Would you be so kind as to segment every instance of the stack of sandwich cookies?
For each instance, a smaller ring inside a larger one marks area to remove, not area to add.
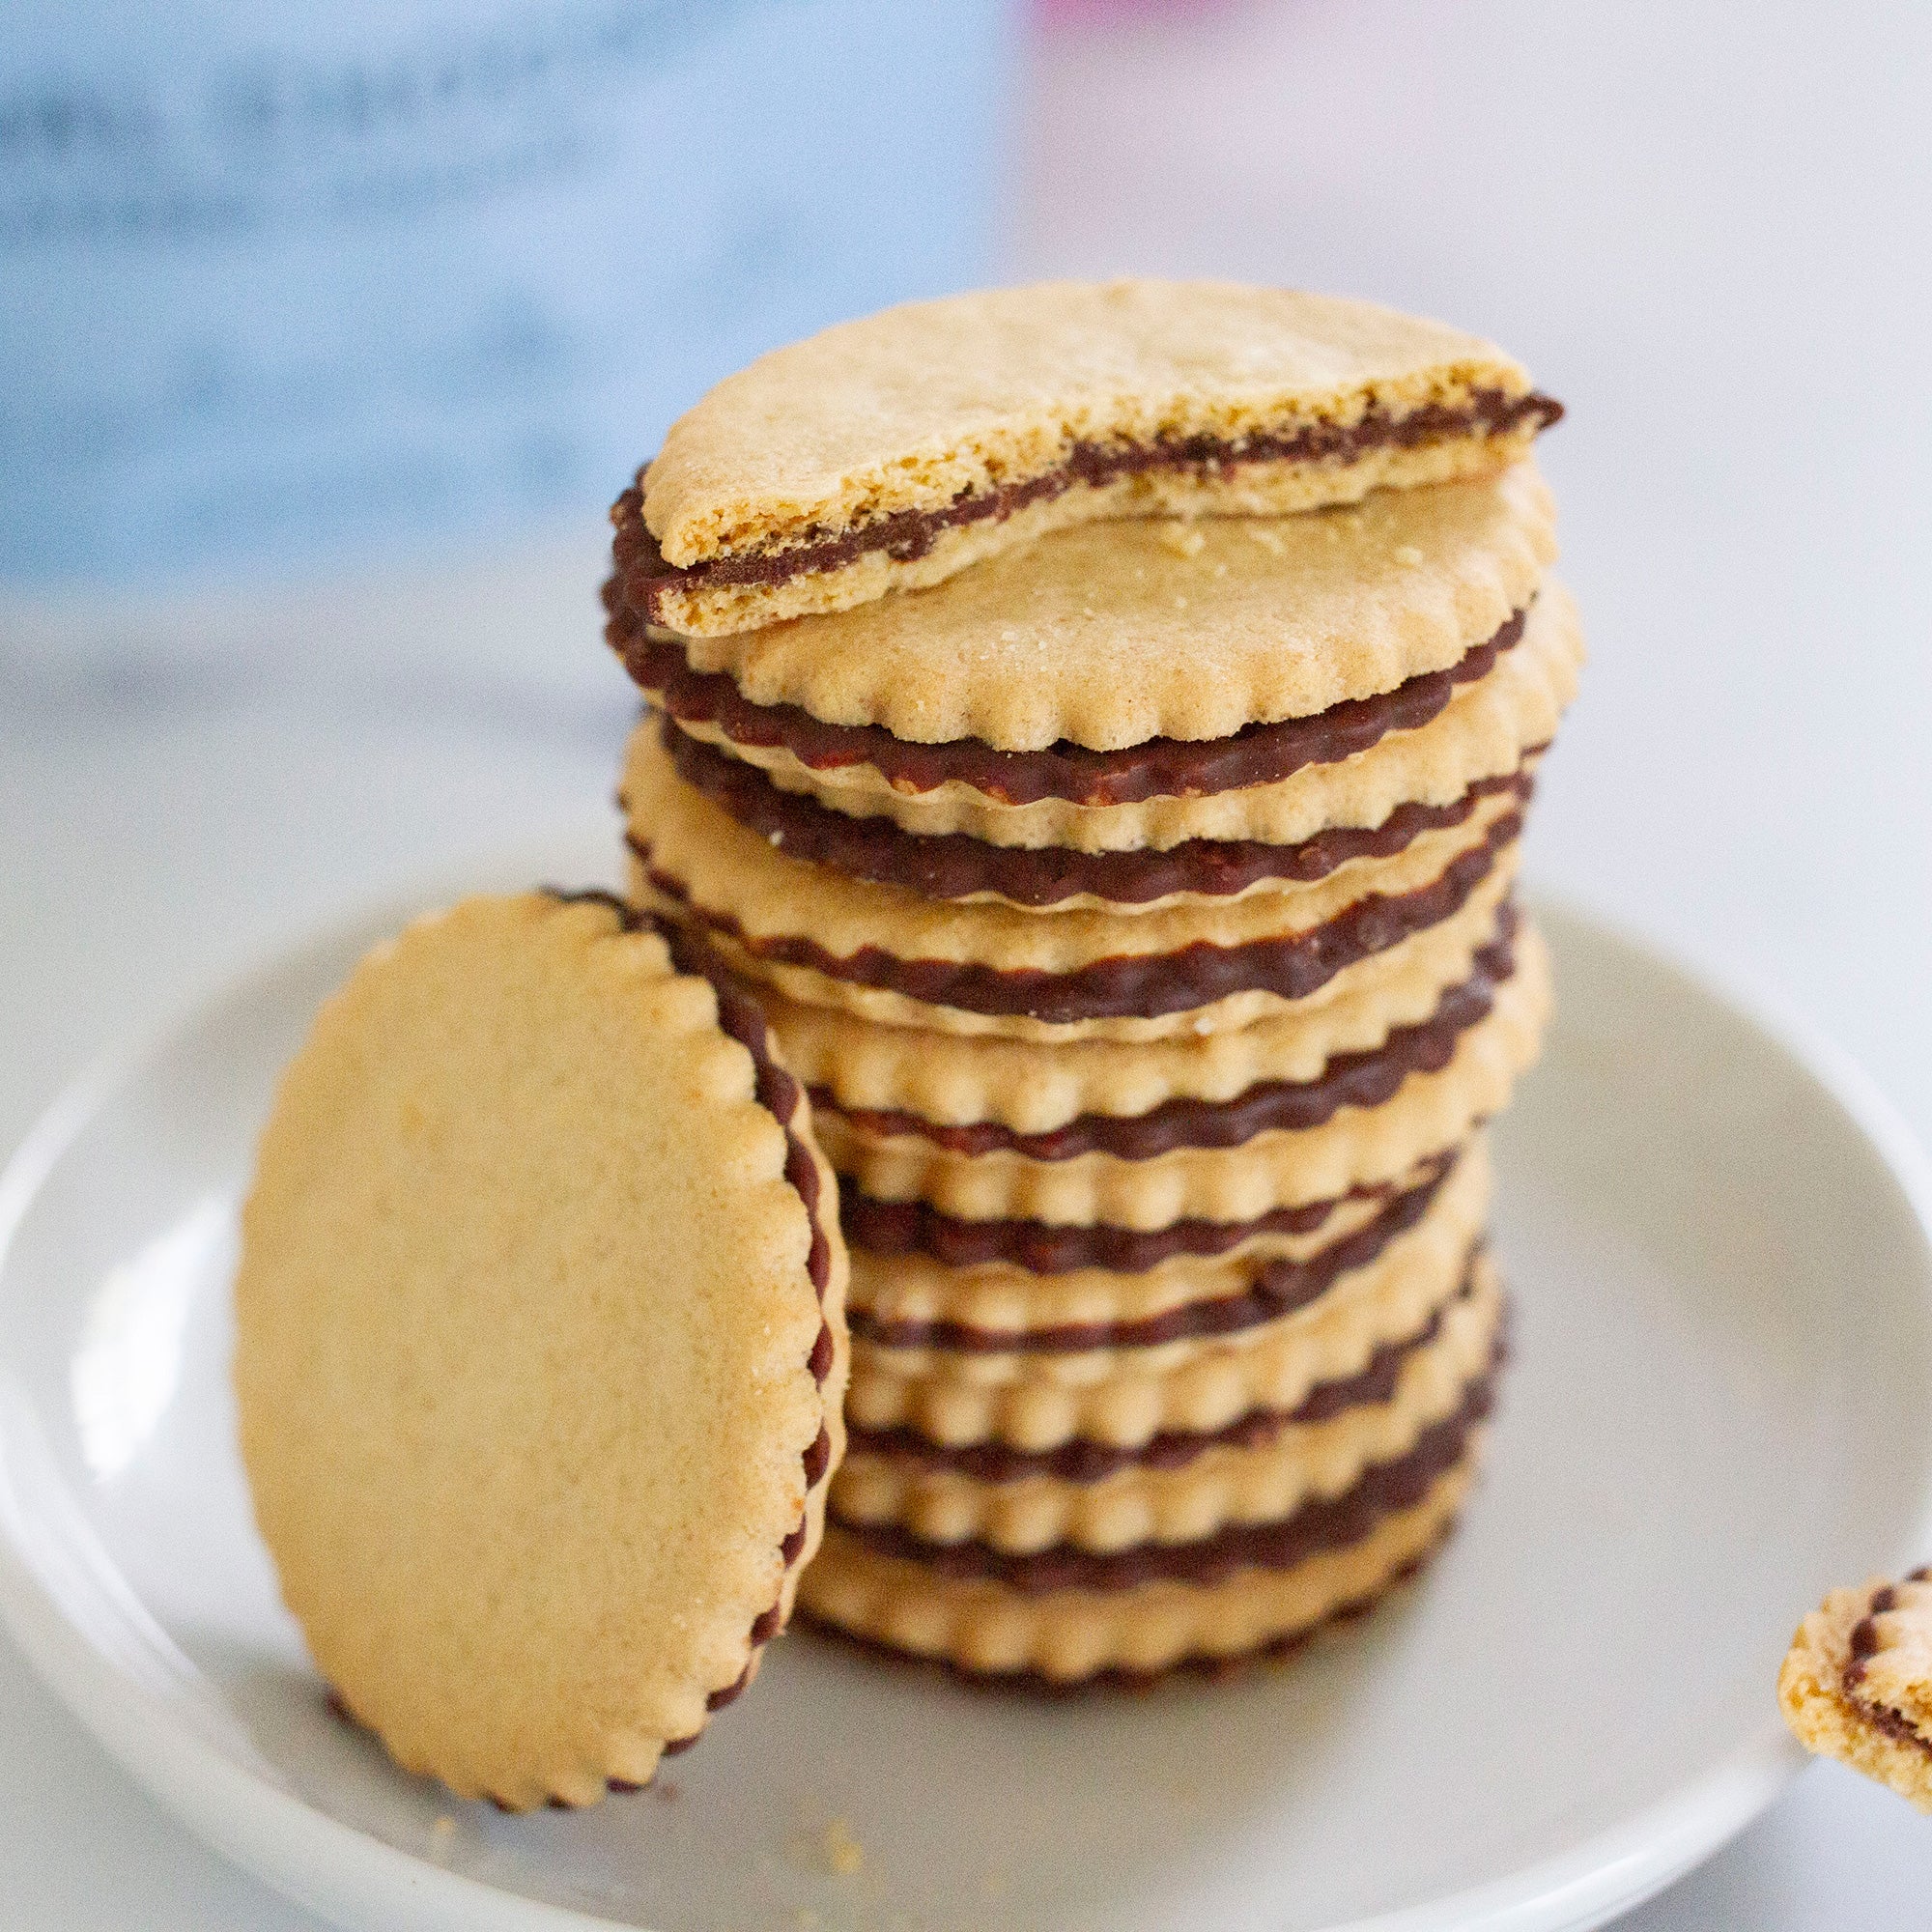
[[[1582,657],[1573,606],[1550,578],[1552,507],[1523,448],[1553,410],[1497,352],[1433,326],[1267,292],[1139,287],[1011,293],[899,311],[755,365],[684,420],[619,511],[609,636],[653,702],[630,748],[623,786],[638,897],[696,930],[754,983],[838,1171],[852,1256],[850,1443],[801,1605],[848,1634],[980,1672],[1069,1681],[1232,1658],[1281,1644],[1382,1592],[1440,1541],[1469,1489],[1504,1336],[1503,1297],[1483,1243],[1491,1177],[1481,1130],[1536,1053],[1549,997],[1546,954],[1510,895],[1524,807]],[[931,356],[977,359],[978,386],[942,376],[919,418],[918,340]],[[749,456],[752,421],[796,463]],[[788,356],[822,372],[801,394]]]

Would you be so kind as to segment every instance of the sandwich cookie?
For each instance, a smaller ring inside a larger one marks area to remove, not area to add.
[[[341,1708],[379,1736],[398,1764],[510,1808],[592,1803],[608,1788],[641,1784],[750,1682],[821,1535],[826,1482],[842,1449],[845,1264],[832,1175],[810,1142],[808,1101],[778,1057],[755,1008],[688,936],[637,920],[609,898],[536,895],[467,901],[377,949],[326,1006],[280,1084],[243,1215],[234,1366],[243,1462],[282,1592]]]
[[[649,729],[635,736],[624,781],[637,895],[699,929],[744,972],[808,1003],[838,1006],[884,1023],[1037,1039],[1143,1039],[1237,1027],[1324,992],[1344,971],[1459,913],[1484,882],[1513,876],[1523,810],[1514,791],[1483,798],[1463,822],[1423,833],[1392,857],[1356,860],[1313,882],[1230,899],[1200,897],[1126,919],[1101,912],[1036,913],[997,903],[948,903],[796,862],[679,779]]]
[[[1373,1463],[1394,1462],[1408,1452],[1424,1430],[1456,1411],[1471,1382],[1493,1366],[1502,1343],[1503,1303],[1492,1266],[1484,1259],[1461,1291],[1413,1335],[1378,1350],[1360,1375],[1318,1385],[1293,1410],[1253,1410],[1218,1432],[1160,1435],[1135,1450],[1081,1442],[1032,1454],[992,1444],[950,1449],[900,1432],[861,1432],[852,1438],[832,1491],[828,1519],[844,1525],[894,1524],[927,1544],[976,1541],[1003,1550],[1035,1550],[1062,1545],[1087,1549],[1116,1549],[1146,1542],[1194,1542],[1233,1523],[1276,1520],[1311,1498],[1339,1496]]]
[[[1454,1151],[1426,1157],[1395,1179],[1238,1221],[1182,1220],[1148,1233],[1106,1225],[1068,1227],[1030,1222],[961,1222],[939,1219],[923,1204],[873,1204],[873,1211],[844,1217],[854,1264],[847,1315],[853,1336],[880,1346],[945,1349],[956,1353],[1076,1350],[1225,1332],[1305,1303],[1340,1274],[1364,1263],[1423,1214],[1456,1163]],[[978,1259],[941,1259],[928,1250],[961,1235],[978,1250]]]
[[[1117,1265],[1127,1253],[1166,1238],[1177,1251],[1220,1252],[1228,1243],[1213,1230],[1287,1209],[1304,1210],[1379,1189],[1462,1141],[1507,1104],[1516,1081],[1537,1058],[1550,1008],[1548,958],[1540,937],[1525,923],[1509,948],[1484,949],[1507,969],[1491,980],[1479,971],[1447,991],[1425,1022],[1394,1030],[1377,1049],[1334,1056],[1312,1080],[1258,1080],[1226,1101],[1177,1096],[1131,1115],[1079,1114],[1033,1134],[986,1121],[952,1126],[903,1112],[844,1110],[821,1097],[815,1117],[822,1147],[846,1180],[848,1225],[876,1251],[921,1250],[955,1264],[982,1258],[994,1228],[1006,1253],[1058,1254],[1063,1265]],[[1204,1225],[1172,1238],[1189,1221]]]
[[[1371,980],[1351,972],[1348,987],[1316,1007],[1233,1031],[1142,1042],[1081,1040],[1044,1048],[1032,1042],[872,1025],[854,1014],[763,990],[764,1009],[791,1067],[810,1086],[814,1102],[853,1117],[872,1116],[880,1133],[925,1127],[956,1129],[945,1138],[961,1152],[991,1151],[1013,1136],[1045,1137],[1086,1116],[1151,1116],[1170,1102],[1217,1106],[1270,1083],[1311,1084],[1326,1075],[1331,1060],[1378,1051],[1400,1031],[1480,1017],[1496,988],[1542,950],[1509,899],[1493,900],[1480,889],[1465,911],[1381,955],[1381,971]]]
[[[1932,1571],[1921,1567],[1894,1585],[1875,1579],[1859,1588],[1834,1591],[1802,1623],[1779,1674],[1778,1699],[1788,1725],[1806,1749],[1836,1758],[1894,1790],[1921,1810],[1932,1814]]]
[[[1521,623],[1450,671],[1433,673],[1422,703],[1404,686],[1392,697],[1196,745],[1158,739],[1130,785],[1110,771],[1094,783],[1074,766],[1097,758],[1121,768],[1130,754],[1012,754],[1012,766],[1063,768],[1053,781],[1098,803],[1045,794],[1016,772],[899,789],[872,763],[844,767],[836,782],[801,765],[790,753],[727,743],[680,722],[673,730],[740,764],[756,765],[774,787],[863,822],[883,820],[917,838],[964,837],[991,846],[1139,856],[1209,840],[1292,845],[1330,831],[1378,831],[1403,807],[1451,809],[1475,786],[1519,774],[1546,749],[1575,691],[1585,654],[1573,602],[1560,584],[1548,580]],[[872,850],[856,842],[862,834],[798,814],[762,830],[821,841],[828,852]],[[701,784],[720,767],[678,746],[687,778]],[[747,787],[738,793],[752,814],[772,815],[781,809]],[[952,867],[957,848],[900,848]],[[1030,800],[1009,804],[980,787],[989,782]],[[1123,862],[1088,872],[1110,881],[1124,877]],[[1018,865],[1007,865],[998,877],[1025,877]],[[1146,796],[1107,803],[1117,789]]]
[[[1119,1445],[1140,1443],[1165,1431],[1219,1430],[1252,1408],[1293,1409],[1317,1382],[1358,1374],[1378,1347],[1412,1334],[1461,1289],[1479,1247],[1492,1186],[1487,1156],[1479,1141],[1465,1151],[1410,1226],[1360,1244],[1374,1250],[1353,1266],[1249,1282],[1249,1296],[1236,1307],[1211,1303],[1212,1318],[1195,1328],[1185,1313],[1171,1325],[1117,1326],[1093,1334],[987,1330],[983,1347],[956,1348],[855,1340],[847,1421],[869,1430],[906,1428],[934,1441],[955,1445],[991,1440],[1035,1450],[1083,1438]]]
[[[1378,495],[1358,506],[1314,516],[1101,523],[1060,532],[920,595],[713,639],[683,638],[649,623],[627,599],[621,573],[607,589],[608,636],[637,679],[684,723],[711,726],[727,742],[771,737],[831,781],[867,761],[850,754],[872,744],[885,776],[925,791],[937,780],[1009,776],[1009,787],[1065,778],[1063,761],[1125,790],[1149,760],[1179,752],[1130,753],[1142,746],[1222,740],[1240,730],[1387,698],[1417,679],[1452,670],[1479,646],[1509,637],[1555,555],[1553,501],[1534,464],[1522,464],[1482,482]]]
[[[1281,1520],[1235,1523],[1198,1541],[1093,1551],[1065,1547],[1012,1553],[980,1543],[927,1545],[892,1526],[829,1526],[821,1553],[803,1582],[801,1607],[813,1622],[899,1653],[942,1662],[967,1674],[1063,1687],[1102,1679],[1141,1680],[1185,1665],[1222,1665],[1291,1647],[1329,1620],[1365,1610],[1418,1571],[1448,1536],[1474,1482],[1493,1396],[1492,1376],[1470,1384],[1456,1411],[1426,1428],[1404,1456],[1369,1465],[1351,1487],[1335,1497],[1311,1497]]]
[[[669,429],[662,448],[612,512],[623,594],[642,618],[692,638],[736,635],[806,613],[847,611],[896,590],[928,586],[1071,523],[1147,515],[1278,514],[1361,499],[1371,489],[1446,483],[1505,469],[1561,411],[1514,361],[1481,339],[1358,301],[1213,282],[1116,281],[985,291],[895,308],[773,352],[719,384]]]
[[[1123,856],[1081,874],[1116,885],[1112,903],[1146,902],[1118,890],[1135,857],[1209,840],[1293,845],[1331,831],[1378,832],[1403,807],[1444,810],[1460,804],[1473,787],[1518,775],[1546,748],[1575,693],[1584,651],[1574,604],[1561,584],[1548,580],[1523,616],[1450,668],[1374,699],[1198,744],[1166,738],[1124,753],[1002,753],[998,772],[971,761],[972,780],[951,777],[921,789],[907,770],[910,762],[868,746],[873,762],[847,764],[830,774],[805,767],[791,752],[736,742],[672,716],[668,738],[683,774],[769,837],[798,839],[819,863],[839,865],[846,854],[867,854],[867,865],[842,866],[867,877],[891,851],[949,884],[959,864],[958,847],[888,846],[879,819],[917,838],[967,838],[991,846]],[[742,774],[731,787],[726,769],[754,764],[775,788],[863,823],[844,828],[770,798]],[[987,878],[1025,879],[1024,862],[980,856]],[[1198,865],[1202,855],[1182,852],[1173,864]]]

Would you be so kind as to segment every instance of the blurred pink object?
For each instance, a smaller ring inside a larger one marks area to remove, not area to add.
[[[1206,14],[1225,13],[1239,0],[1033,0],[1034,14],[1043,23],[1054,28],[1111,20],[1147,18],[1158,15]]]

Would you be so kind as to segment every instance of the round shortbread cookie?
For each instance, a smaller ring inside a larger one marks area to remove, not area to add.
[[[835,954],[806,933],[776,934],[751,945],[722,923],[696,916],[695,904],[634,856],[629,882],[634,901],[697,931],[739,974],[801,1001],[837,1006],[879,1024],[1054,1045],[1088,1040],[1143,1043],[1204,1036],[1292,1013],[1312,1014],[1328,999],[1374,979],[1385,955],[1422,932],[1478,908],[1471,923],[1490,918],[1514,888],[1520,862],[1520,810],[1492,819],[1432,877],[1404,893],[1369,889],[1308,928],[1285,930],[1231,946],[1193,941],[1177,952],[1111,953],[1062,974],[1037,968],[987,967],[972,960],[908,959],[863,942],[852,953]],[[1420,871],[1432,855],[1409,856]]]
[[[1350,508],[1288,518],[1104,522],[1065,530],[961,575],[926,594],[683,643],[692,669],[725,674],[751,703],[796,706],[824,723],[879,727],[910,744],[974,739],[999,752],[1032,752],[1064,743],[1108,751],[1160,738],[1212,741],[1255,724],[1312,715],[1449,667],[1529,605],[1555,552],[1553,498],[1532,463],[1491,477],[1426,490],[1381,492]]]
[[[840,1206],[849,1248],[871,1259],[864,1298],[868,1320],[888,1323],[930,1321],[994,1328],[1105,1319],[1118,1302],[1114,1286],[1120,1278],[1194,1271],[1212,1261],[1230,1266],[1296,1264],[1372,1222],[1397,1198],[1439,1179],[1454,1158],[1454,1149],[1432,1154],[1391,1180],[1356,1186],[1338,1196],[1271,1209],[1243,1220],[1220,1221],[1189,1216],[1150,1231],[1104,1224],[1071,1226],[1025,1219],[967,1220],[947,1216],[923,1202],[882,1202],[846,1187]]]
[[[1162,1439],[1147,1455],[1120,1455],[1100,1473],[1083,1477],[1042,1472],[1035,1465],[1054,1460],[1009,1455],[1009,1467],[993,1478],[976,1469],[986,1458],[979,1451],[953,1453],[922,1444],[916,1454],[866,1436],[852,1442],[832,1489],[827,1520],[838,1524],[895,1524],[926,1543],[979,1542],[1002,1550],[1031,1551],[1064,1545],[1086,1549],[1118,1549],[1148,1542],[1194,1542],[1233,1523],[1279,1520],[1312,1497],[1340,1495],[1370,1464],[1396,1460],[1413,1447],[1422,1431],[1456,1411],[1470,1384],[1492,1368],[1501,1349],[1504,1304],[1492,1266],[1484,1261],[1465,1289],[1413,1337],[1383,1351],[1353,1383],[1328,1384],[1293,1412],[1249,1414],[1216,1435]]]
[[[1238,1030],[1147,1042],[1089,1040],[1057,1045],[882,1026],[842,1010],[765,993],[765,1011],[791,1066],[819,1101],[850,1115],[904,1113],[927,1122],[965,1128],[1000,1127],[1018,1135],[1042,1137],[1088,1116],[1143,1117],[1172,1102],[1228,1103],[1266,1082],[1310,1083],[1322,1079],[1332,1060],[1379,1050],[1399,1031],[1432,1025],[1446,1007],[1503,980],[1516,966],[1523,927],[1511,903],[1496,904],[1487,881],[1462,912],[1338,978],[1344,989],[1303,1010],[1264,1019]]]
[[[1112,1676],[1136,1680],[1189,1664],[1221,1664],[1290,1646],[1332,1619],[1365,1610],[1427,1561],[1453,1527],[1479,1467],[1483,1439],[1475,1434],[1463,1460],[1435,1479],[1418,1501],[1381,1516],[1364,1535],[1282,1571],[1240,1569],[1210,1584],[1159,1580],[1122,1590],[1064,1590],[1031,1596],[994,1581],[939,1576],[923,1563],[867,1548],[855,1533],[833,1526],[802,1587],[801,1609],[810,1620],[910,1657],[939,1662],[969,1675],[1065,1686]]]
[[[1318,1386],[1361,1375],[1378,1350],[1411,1336],[1461,1290],[1481,1248],[1477,1242],[1458,1261],[1447,1262],[1426,1241],[1401,1250],[1399,1259],[1347,1278],[1306,1310],[1240,1338],[1243,1347],[1198,1346],[1174,1373],[1150,1377],[1122,1372],[1098,1382],[1078,1383],[1041,1376],[997,1383],[900,1372],[891,1350],[856,1365],[846,1406],[848,1427],[869,1433],[905,1432],[952,1449],[993,1444],[1037,1453],[1084,1443],[1132,1450],[1168,1435],[1216,1433],[1255,1410],[1292,1411]]]
[[[771,353],[719,384],[670,428],[662,449],[613,513],[629,594],[644,613],[686,634],[738,632],[806,611],[845,610],[894,590],[931,584],[1068,523],[1130,514],[1290,511],[1358,498],[1377,486],[1418,485],[1487,473],[1518,457],[1561,408],[1532,391],[1522,368],[1478,338],[1364,302],[1230,283],[1138,280],[982,291],[890,309]]]
[[[1443,1189],[1421,1223],[1387,1245],[1371,1264],[1348,1273],[1311,1303],[1272,1321],[1221,1337],[1080,1354],[961,1355],[855,1345],[847,1423],[869,1432],[903,1429],[949,1446],[994,1442],[1034,1451],[1080,1440],[1130,1447],[1173,1432],[1198,1433],[1222,1429],[1253,1409],[1293,1409],[1317,1384],[1359,1374],[1379,1346],[1409,1336],[1460,1290],[1478,1247],[1489,1171],[1464,1160],[1458,1187]]]
[[[832,1176],[812,1147],[803,1093],[773,1054],[755,1009],[683,934],[642,929],[613,900],[535,895],[464,902],[373,952],[324,1008],[280,1084],[243,1214],[234,1375],[255,1515],[316,1662],[344,1707],[410,1769],[511,1808],[593,1802],[610,1785],[639,1785],[750,1680],[762,1645],[781,1627],[822,1524],[824,1479],[842,1449],[845,1265]]]
[[[1420,1273],[1436,1300],[1451,1293],[1483,1228],[1493,1185],[1487,1142],[1479,1133],[1450,1164],[1382,1201],[1369,1222],[1304,1264],[1228,1265],[1216,1258],[1192,1258],[1168,1269],[1117,1277],[1121,1319],[1054,1326],[1022,1321],[1009,1326],[940,1328],[931,1323],[907,1323],[902,1331],[872,1321],[852,1326],[854,1378],[895,1376],[979,1388],[1035,1383],[1084,1387],[1177,1375],[1190,1364],[1263,1350],[1281,1328],[1335,1298],[1374,1298],[1374,1291],[1356,1289],[1362,1280]]]
[[[1356,863],[1393,857],[1429,833],[1464,825],[1488,798],[1507,792],[1522,810],[1530,803],[1539,754],[1529,754],[1515,772],[1478,781],[1444,807],[1404,803],[1374,828],[1330,828],[1290,845],[1255,840],[1191,840],[1163,851],[1094,853],[998,845],[959,834],[929,836],[904,833],[884,816],[857,817],[778,786],[760,770],[659,721],[660,743],[680,777],[795,862],[816,865],[850,877],[954,903],[997,903],[1036,912],[1093,911],[1126,915],[1172,910],[1192,900],[1229,901],[1315,882]]]
[[[799,999],[844,1008],[889,1024],[1051,1040],[1086,1037],[1149,1038],[1240,1026],[1329,988],[1340,973],[1459,912],[1486,879],[1512,871],[1523,818],[1520,801],[1509,792],[1482,800],[1465,823],[1424,835],[1391,858],[1357,861],[1316,882],[1230,902],[1192,899],[1129,919],[1091,911],[1037,915],[996,903],[949,904],[795,863],[680,781],[648,734],[626,773],[637,895],[700,927],[740,969]]]
[[[893,779],[863,757],[817,766],[783,747],[736,739],[713,723],[684,718],[679,729],[763,770],[774,783],[852,816],[879,815],[916,836],[962,835],[1001,846],[1094,852],[1161,850],[1194,839],[1250,840],[1291,845],[1328,829],[1378,827],[1406,802],[1446,807],[1475,783],[1518,770],[1528,753],[1548,744],[1575,693],[1585,651],[1574,599],[1551,578],[1526,614],[1520,639],[1465,683],[1438,673],[1440,704],[1419,720],[1354,743],[1355,733],[1338,738],[1338,756],[1312,756],[1278,778],[1257,781],[1246,776],[1247,758],[1197,759],[1183,785],[1163,779],[1131,800],[1087,798],[1092,786],[1068,783],[1072,798],[1047,793],[1014,804],[960,780],[921,786]],[[1242,741],[1217,741],[1230,751]]]
[[[869,1250],[847,1224],[852,1268],[847,1316],[853,1336],[883,1345],[974,1350],[1023,1339],[1032,1347],[1122,1346],[1166,1323],[1195,1334],[1249,1324],[1311,1298],[1333,1273],[1357,1264],[1420,1215],[1454,1162],[1454,1149],[1421,1159],[1396,1179],[1282,1213],[1225,1223],[1182,1222],[1177,1228],[1192,1244],[1158,1253],[1177,1225],[1145,1236],[1106,1227],[1064,1232],[1127,1245],[1139,1239],[1156,1247],[1157,1258],[1133,1268],[1099,1260],[1052,1271],[1037,1271],[1009,1258],[952,1264],[924,1253]],[[993,1227],[1033,1232],[1051,1224],[996,1223]]]
[[[815,1117],[821,1145],[847,1183],[876,1202],[921,1202],[962,1222],[1026,1221],[1071,1228],[1110,1227],[1151,1233],[1187,1219],[1234,1223],[1386,1183],[1464,1138],[1507,1104],[1517,1079],[1536,1061],[1550,1008],[1549,980],[1540,945],[1532,941],[1517,973],[1498,991],[1492,1014],[1460,1036],[1450,1059],[1438,1070],[1409,1072],[1389,1097],[1370,1107],[1345,1106],[1315,1127],[1262,1131],[1233,1146],[1181,1145],[1141,1159],[1092,1150],[1062,1159],[1041,1159],[1008,1148],[964,1153],[916,1133],[873,1134],[826,1106]]]

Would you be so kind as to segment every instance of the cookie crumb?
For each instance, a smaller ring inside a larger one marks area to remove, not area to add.
[[[826,1827],[822,1841],[826,1862],[833,1873],[839,1876],[854,1876],[863,1870],[865,1861],[863,1849],[854,1837],[845,1820],[837,1817]]]
[[[1160,540],[1167,549],[1183,557],[1193,557],[1202,551],[1206,543],[1206,535],[1192,523],[1171,523],[1161,526]]]
[[[1421,550],[1412,545],[1404,544],[1396,548],[1393,554],[1395,561],[1401,565],[1412,567],[1421,564],[1424,560],[1424,555]]]
[[[1285,547],[1284,540],[1280,532],[1267,523],[1258,522],[1246,525],[1247,533],[1253,542],[1276,555],[1284,554]]]

